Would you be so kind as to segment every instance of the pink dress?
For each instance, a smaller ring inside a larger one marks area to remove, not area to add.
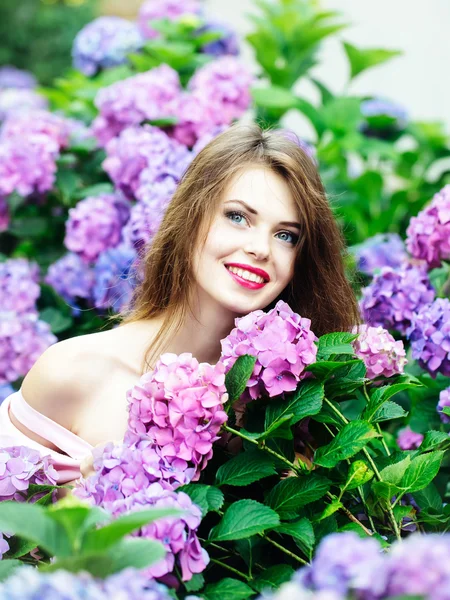
[[[93,448],[90,444],[75,434],[54,421],[35,410],[26,402],[20,390],[5,398],[0,407],[0,448],[12,446],[26,446],[38,450],[42,456],[49,455],[54,461],[54,466],[59,474],[58,484],[63,484],[81,477],[80,469],[81,461],[90,454]],[[23,425],[33,432],[43,437],[57,447],[60,451],[53,450],[31,439],[14,426],[10,417],[10,413]]]

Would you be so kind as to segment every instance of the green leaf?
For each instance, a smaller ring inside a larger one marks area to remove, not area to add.
[[[216,485],[223,485],[246,486],[265,477],[276,475],[276,471],[273,465],[273,462],[270,456],[253,452],[242,452],[231,460],[223,464],[218,470],[216,474]]]
[[[314,460],[315,464],[328,468],[333,468],[341,461],[350,458],[358,452],[372,439],[380,436],[370,424],[364,421],[355,421],[349,423],[342,428],[335,437],[328,445],[318,448],[315,454]]]
[[[331,503],[326,505],[325,509],[316,517],[315,517],[314,521],[317,522],[321,521],[329,517],[343,507],[342,502],[338,498],[334,498]]]
[[[44,321],[50,325],[52,333],[57,334],[67,330],[73,325],[73,319],[69,316],[63,314],[57,309],[53,307],[45,307],[40,313],[40,319]]]
[[[324,394],[324,388],[321,382],[314,380],[305,380],[300,383],[296,391],[291,394],[286,394],[284,398],[272,400],[267,407],[265,418],[265,429],[268,430],[274,422],[288,415],[292,415],[290,422],[292,426],[302,419],[308,416],[315,415],[321,411]]]
[[[362,360],[358,360],[356,361],[352,361],[334,372],[334,377],[326,383],[326,394],[327,398],[332,399],[343,395],[348,397],[350,393],[365,384],[366,378],[366,368]]]
[[[411,456],[408,455],[403,459],[395,463],[388,465],[379,472],[384,482],[400,485],[405,473],[411,462]]]
[[[122,539],[125,535],[129,534],[143,526],[165,517],[178,516],[182,514],[181,510],[169,509],[151,509],[134,512],[119,517],[109,524],[99,529],[88,531],[83,538],[81,549],[81,553],[96,553],[113,545]]]
[[[436,476],[438,472],[444,455],[444,451],[435,451],[428,453],[419,455],[412,459],[411,463],[407,469],[401,482],[401,486],[411,493],[422,489],[429,485]]]
[[[232,403],[239,399],[246,387],[248,380],[252,373],[256,361],[256,357],[248,355],[243,355],[238,358],[231,369],[228,372],[225,377],[225,384],[229,397],[229,401]]]
[[[143,569],[160,560],[165,557],[165,549],[161,543],[153,540],[142,538],[128,538],[111,547],[107,551],[95,554],[87,554],[58,560],[41,570],[52,571],[63,569],[73,572],[86,571],[90,573],[95,577],[103,578],[127,568]]]
[[[63,202],[66,206],[70,206],[72,204],[72,200],[79,185],[80,185],[81,181],[79,176],[74,170],[70,169],[59,168],[56,177],[56,186],[60,191]]]
[[[366,408],[363,413],[362,417],[369,422],[373,420],[374,416],[379,410],[381,406],[396,394],[402,391],[410,389],[414,389],[418,387],[422,387],[422,385],[415,377],[409,376],[404,376],[395,383],[390,385],[377,388],[371,392],[369,401]],[[378,416],[384,414],[381,411]],[[393,412],[392,407],[391,410]]]
[[[430,509],[439,514],[442,510],[442,505],[443,505],[441,497],[436,487],[433,483],[431,483],[423,489],[419,491],[414,492],[414,499],[421,511]]]
[[[374,474],[373,470],[369,466],[364,460],[355,460],[350,466],[348,473],[346,482],[342,490],[351,490],[363,485],[372,479]]]
[[[20,536],[15,535],[8,539],[9,549],[5,556],[9,559],[13,559],[22,557],[32,551],[36,547],[36,543],[19,537]]]
[[[297,545],[308,558],[311,559],[315,541],[314,530],[310,521],[306,518],[303,518],[298,521],[291,521],[287,523],[282,523],[273,530],[278,533],[291,536]]]
[[[337,333],[331,333],[323,335],[319,339],[317,357],[317,361],[324,360],[335,354],[345,354],[354,355],[354,351],[352,343],[359,335],[345,332],[339,332]]]
[[[342,361],[323,361],[314,363],[310,365],[306,368],[307,371],[313,373],[314,375],[322,380],[326,380],[342,367],[347,367],[352,364],[358,363],[360,362],[359,358],[354,360]]]
[[[435,448],[445,446],[445,447],[450,446],[450,437],[448,433],[432,430],[428,431],[424,434],[424,438],[419,448],[419,451],[423,452],[435,449]]]
[[[194,574],[193,574],[190,580],[185,582],[183,582],[183,584],[187,592],[196,592],[202,589],[204,585],[205,582],[204,577],[201,573],[196,573]]]
[[[204,591],[204,594],[208,600],[244,600],[254,594],[254,590],[245,583],[236,579],[230,578],[225,578],[218,582],[207,585]]]
[[[0,531],[7,532],[21,537],[27,540],[34,542],[36,546],[40,546],[52,555],[64,556],[68,556],[71,551],[70,541],[63,527],[52,520],[48,515],[43,507],[35,504],[21,503],[10,501],[0,502]]]
[[[49,225],[47,218],[43,217],[39,217],[22,217],[13,219],[8,229],[8,232],[12,233],[18,237],[23,238],[28,238],[41,237],[48,231]]]
[[[408,416],[408,414],[400,405],[391,401],[386,402],[376,410],[371,419],[372,422],[379,422],[399,418]]]
[[[361,99],[356,97],[337,97],[323,107],[323,117],[326,125],[336,136],[342,136],[351,132],[357,131],[363,120],[360,108]]]
[[[261,593],[265,590],[276,590],[284,583],[290,580],[294,574],[294,570],[291,566],[284,564],[280,564],[278,565],[274,565],[266,569],[252,581],[252,585],[257,591]]]
[[[214,511],[216,512],[220,510],[224,501],[224,496],[220,489],[213,486],[204,484],[195,483],[193,484],[187,484],[176,489],[179,493],[181,491],[189,495],[193,503],[199,506],[202,511],[202,515],[204,516],[209,512]]]
[[[300,478],[296,477],[290,477],[279,482],[269,493],[266,499],[266,503],[279,514],[282,519],[288,519],[298,516],[298,512],[302,507],[323,497],[329,490],[331,483],[327,478],[317,475],[311,475]]]
[[[75,194],[75,198],[78,200],[83,199],[90,196],[97,196],[101,194],[108,194],[114,192],[114,187],[111,183],[107,182],[102,182],[104,183],[100,183],[90,186],[84,187]]]
[[[390,503],[392,497],[404,492],[404,489],[393,484],[385,482],[376,481],[372,483],[371,488],[377,499],[381,499],[386,503]]]
[[[221,520],[210,532],[209,539],[212,541],[225,541],[242,539],[263,532],[267,529],[273,528],[279,524],[279,517],[276,512],[254,500],[243,499],[233,503],[229,506]]]
[[[362,72],[367,69],[383,63],[394,57],[401,55],[402,51],[372,48],[373,49],[360,49],[345,41],[343,45],[350,63],[351,71],[350,79],[352,79]]]
[[[4,581],[11,575],[12,575],[15,570],[24,565],[21,561],[14,559],[4,559],[0,561],[0,582]]]
[[[279,109],[285,111],[295,107],[297,105],[298,101],[297,97],[287,89],[279,86],[269,86],[271,87],[257,88],[255,87],[251,89],[251,94],[256,105],[264,108]]]

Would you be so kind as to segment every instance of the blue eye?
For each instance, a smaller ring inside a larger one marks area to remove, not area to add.
[[[231,211],[226,213],[226,217],[233,222],[237,224],[241,224],[243,221],[241,220],[246,220],[246,218],[244,214],[238,211]]]
[[[297,235],[291,232],[287,231],[283,231],[277,234],[281,240],[286,242],[292,245],[295,245],[299,239]]]

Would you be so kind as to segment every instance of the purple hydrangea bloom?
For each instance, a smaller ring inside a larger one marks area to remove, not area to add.
[[[142,48],[144,41],[136,24],[125,19],[115,16],[103,16],[94,20],[81,29],[75,38],[72,49],[73,66],[89,77],[94,75],[102,69],[126,63],[128,54],[136,52]]]
[[[363,361],[367,370],[367,376],[370,380],[381,376],[388,377],[402,373],[407,362],[405,349],[402,341],[396,341],[388,331],[382,327],[373,327],[363,324],[353,329],[353,333],[359,333],[358,337],[353,343],[355,355]]]
[[[93,122],[92,129],[99,142],[103,146],[110,140],[118,135],[122,130],[131,125],[138,125],[147,121],[173,116],[173,104],[181,92],[181,87],[177,71],[164,64],[158,67],[117,82],[100,90],[94,102],[100,113]]]
[[[128,219],[130,210],[129,205],[121,195],[115,194],[102,194],[97,196],[88,197],[77,203],[74,208],[69,209],[69,215],[66,225],[66,232],[64,243],[67,249],[78,254],[88,263],[96,260],[101,253],[110,248],[117,246],[121,240],[121,229]]]
[[[424,436],[422,434],[415,432],[408,426],[407,427],[400,429],[397,436],[397,443],[399,447],[403,450],[407,450],[416,449],[421,445]]]
[[[301,570],[296,578],[308,588],[314,590],[332,590],[340,594],[345,595],[351,591],[355,591],[362,597],[370,597],[370,592],[380,585],[380,571],[383,565],[383,556],[380,545],[376,540],[369,538],[360,538],[355,532],[347,532],[338,534],[332,534],[323,539],[318,548],[314,559],[310,567]]]
[[[216,137],[227,130],[229,127],[226,125],[220,125],[215,127],[210,131],[202,135],[193,146],[192,151],[193,156],[195,156],[202,151],[204,147]]]
[[[10,395],[15,391],[13,387],[8,383],[4,384],[0,384],[0,404]]]
[[[138,18],[138,24],[142,34],[147,39],[151,39],[159,37],[160,33],[151,27],[151,21],[156,20],[167,19],[173,21],[179,20],[182,17],[190,15],[199,15],[201,12],[201,4],[199,0],[145,0],[141,5]]]
[[[129,429],[141,435],[148,435],[159,448],[162,455],[171,463],[181,458],[197,468],[194,479],[198,479],[200,472],[206,465],[212,454],[212,443],[217,440],[221,426],[228,418],[222,407],[228,398],[225,387],[225,366],[220,363],[214,366],[204,363],[200,363],[188,353],[178,355],[167,353],[162,355],[152,371],[143,375],[137,385],[128,391],[129,413]]]
[[[413,535],[399,543],[395,543],[385,560],[384,575],[386,586],[383,594],[383,598],[399,596],[411,596],[428,598],[432,600],[444,600],[449,598],[450,580],[450,535],[426,534],[428,535]]]
[[[164,132],[147,124],[142,127],[131,127],[126,129],[116,138],[110,141],[106,147],[107,157],[103,163],[103,167],[114,183],[129,199],[136,199],[154,204],[154,198],[159,196],[165,209],[177,185],[192,159],[192,153],[176,141],[171,139]]]
[[[24,376],[43,352],[51,345],[58,340],[51,332],[50,326],[45,322],[38,319],[38,314],[29,312],[21,314],[10,311],[0,312],[0,384],[16,381],[20,377]]]
[[[150,243],[157,231],[161,223],[165,207],[160,201],[159,197],[155,197],[155,202],[138,202],[131,210],[130,218],[122,231],[124,241],[130,246],[135,248],[138,253],[142,253],[145,246]],[[168,203],[164,202],[165,206]]]
[[[398,268],[408,259],[404,243],[399,235],[395,233],[388,233],[386,234],[378,234],[366,240],[361,244],[352,248],[352,252],[356,258],[359,271],[372,276],[377,271],[384,267]]]
[[[316,166],[317,164],[316,149],[312,144],[299,137],[293,130],[289,129],[280,129],[279,132],[282,135],[292,141],[313,161]]]
[[[393,102],[389,100],[380,98],[373,98],[363,101],[361,104],[361,112],[369,121],[376,117],[387,117],[391,119],[393,124],[399,129],[404,129],[408,122],[408,114],[405,108],[399,104]]]
[[[35,109],[24,111],[23,113],[11,115],[3,124],[1,130],[0,141],[14,140],[23,139],[36,141],[41,141],[42,145],[51,149],[56,148],[58,151],[69,146],[70,137],[73,127],[74,121],[60,116],[44,110]]]
[[[18,258],[16,259],[9,259],[2,263],[0,261],[0,311],[15,311],[19,313],[34,311],[36,301],[40,294],[39,277],[39,269],[38,265],[25,259]]]
[[[11,88],[31,89],[37,86],[36,78],[31,73],[17,68],[11,65],[7,65],[0,67],[0,89]]]
[[[209,42],[201,48],[202,52],[210,55],[216,57],[227,55],[233,55],[235,56],[239,54],[239,44],[237,34],[231,27],[224,23],[215,20],[213,21],[209,21],[203,26],[196,31],[196,35],[202,35],[209,32],[220,33],[221,37],[214,41]]]
[[[267,394],[271,397],[295,390],[300,379],[304,378],[306,367],[316,361],[317,347],[315,343],[317,338],[310,328],[311,321],[293,312],[285,302],[279,301],[273,309],[266,313],[261,310],[257,310],[234,321],[236,326],[222,342],[222,360],[228,371],[240,355],[248,354],[256,357],[255,367],[247,385],[247,389],[243,396],[244,401],[255,399]]]
[[[188,83],[189,90],[208,106],[213,115],[209,116],[214,125],[230,124],[233,120],[241,117],[251,104],[250,88],[254,82],[254,78],[246,66],[238,58],[231,56],[224,56],[205,65],[196,71]]]
[[[4,554],[9,551],[10,548],[8,542],[3,538],[4,534],[0,533],[0,560],[2,559],[3,555]]]
[[[410,326],[413,315],[426,305],[433,301],[435,297],[435,291],[430,282],[425,268],[405,263],[405,264],[395,269],[391,267],[383,267],[379,273],[375,275],[372,282],[366,287],[362,289],[362,298],[360,302],[360,306],[363,318],[370,325],[384,327],[388,329],[395,329],[404,335]]]
[[[434,196],[430,204],[421,211],[416,217],[412,217],[409,225],[407,229],[407,237],[406,244],[409,251],[413,257],[425,260],[430,268],[440,267],[442,260],[450,260],[450,183]]]
[[[68,304],[72,306],[74,314],[78,314],[77,299],[81,298],[87,300],[91,299],[94,282],[94,275],[92,270],[79,255],[72,253],[68,253],[49,266],[47,274],[45,278],[45,282],[52,286],[55,290]]]
[[[0,596],[5,600],[35,600],[39,599],[58,600],[170,600],[171,596],[166,587],[151,580],[139,571],[132,569],[127,569],[109,576],[105,580],[95,579],[87,572],[71,573],[61,569],[48,573],[29,567],[22,567],[0,584]]]
[[[2,121],[14,112],[32,109],[46,109],[48,105],[47,99],[34,90],[18,88],[5,89],[7,90],[0,91],[0,121]]]
[[[446,388],[446,389],[441,391],[439,396],[439,400],[437,406],[437,410],[439,414],[440,418],[443,423],[450,423],[450,416],[447,415],[441,410],[445,407],[450,407],[450,388]]]
[[[434,302],[421,308],[421,310],[412,317],[411,324],[407,331],[407,335],[411,343],[412,357],[416,359],[421,367],[429,372],[432,377],[436,377],[437,373],[439,372],[446,376],[450,376],[450,301],[447,299],[437,298]]]
[[[53,465],[53,460],[48,456],[41,457],[39,451],[22,446],[0,448],[0,501],[11,500],[24,501],[27,497],[27,492],[30,484],[46,485],[55,485],[59,477]]]
[[[0,196],[0,233],[7,230],[9,226],[10,217],[8,204],[5,198]]]
[[[123,244],[113,248],[109,249],[101,253],[94,267],[94,274],[93,301],[96,308],[103,309],[111,308],[114,312],[119,312],[125,308],[130,302],[134,288],[137,282],[133,267],[136,260],[136,254],[135,250]]]

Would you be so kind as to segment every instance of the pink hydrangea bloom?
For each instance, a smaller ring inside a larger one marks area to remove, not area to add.
[[[46,322],[39,320],[36,313],[25,313],[21,314],[10,311],[2,311],[0,315],[0,384],[16,381],[19,377],[23,377],[33,365],[37,359],[51,344],[55,343],[57,339],[51,332],[50,327]]]
[[[22,111],[32,109],[47,109],[47,99],[35,91],[30,89],[18,88],[12,88],[1,91],[0,92],[0,119],[1,121],[8,117],[12,113],[18,114],[18,111]]]
[[[396,341],[389,332],[382,327],[373,327],[363,324],[353,329],[353,333],[359,333],[358,337],[353,343],[354,350],[357,357],[363,360],[367,370],[367,378],[372,379],[381,376],[388,377],[402,373],[407,362],[405,349],[402,341]]]
[[[4,123],[2,127],[0,139],[3,141],[10,139],[18,139],[22,138],[28,140],[46,137],[49,145],[52,140],[56,146],[58,151],[68,146],[70,142],[70,138],[74,125],[74,121],[60,116],[45,110],[27,110],[22,113],[11,115]]]
[[[310,328],[311,321],[296,314],[284,301],[279,301],[274,308],[267,313],[260,309],[235,320],[235,328],[222,342],[222,360],[228,371],[240,355],[248,354],[256,357],[256,363],[243,397],[245,401],[252,400],[267,394],[271,397],[296,389],[298,383],[305,375],[305,368],[316,361],[317,347],[315,343],[317,338]]]
[[[181,459],[195,466],[196,472],[194,479],[198,478],[200,472],[206,465],[212,454],[212,443],[218,439],[221,426],[228,418],[222,406],[227,399],[225,385],[225,366],[220,363],[214,366],[204,363],[199,363],[189,352],[178,355],[167,353],[162,355],[154,370],[144,375],[136,386],[128,392],[129,412],[129,428],[136,433],[148,435],[160,449],[161,454],[171,463],[175,460]]]
[[[151,27],[151,21],[154,20],[166,19],[175,21],[184,16],[189,15],[198,15],[201,11],[201,3],[197,0],[146,0],[141,5],[138,18],[138,23],[141,33],[146,39],[150,39],[159,37],[160,33]]]
[[[8,204],[5,198],[0,196],[0,233],[7,230],[9,226],[10,217]]]
[[[423,441],[423,435],[415,432],[408,426],[398,431],[397,442],[398,446],[403,450],[417,449]]]
[[[120,194],[102,194],[98,196],[88,197],[81,201],[73,208],[69,209],[69,217],[66,223],[66,235],[64,241],[65,246],[71,251],[76,253],[88,263],[96,260],[103,251],[118,245],[121,240],[121,231],[129,216],[130,209],[128,204]]]
[[[28,489],[30,484],[46,484],[55,485],[58,479],[58,474],[53,465],[52,459],[48,456],[42,457],[38,451],[22,446],[16,446],[0,449],[0,501],[9,500],[15,500],[22,501],[26,499]]]
[[[421,211],[416,217],[412,217],[407,232],[406,246],[413,257],[426,260],[430,268],[440,267],[442,260],[450,260],[450,183],[434,196],[430,204]]]
[[[164,118],[172,116],[172,104],[181,92],[181,87],[177,71],[164,64],[158,67],[117,82],[107,87],[102,88],[97,95],[95,103],[100,113],[93,122],[93,132],[101,145],[104,146],[110,140],[118,135],[122,130],[131,125],[138,125],[146,121]]]
[[[450,407],[450,388],[446,388],[440,392],[439,396],[439,400],[437,406],[437,410],[439,414],[440,418],[443,423],[450,423],[450,416],[441,411],[445,407]]]
[[[207,118],[215,125],[228,125],[235,119],[240,118],[249,107],[251,103],[251,97],[250,88],[254,82],[254,78],[246,66],[238,58],[231,56],[225,56],[208,63],[195,72],[188,85],[190,91],[203,100],[203,104],[209,107]]]
[[[39,276],[39,268],[37,264],[21,258],[9,259],[0,264],[0,311],[14,311],[21,313],[35,311],[36,307],[36,301],[40,295]]]

